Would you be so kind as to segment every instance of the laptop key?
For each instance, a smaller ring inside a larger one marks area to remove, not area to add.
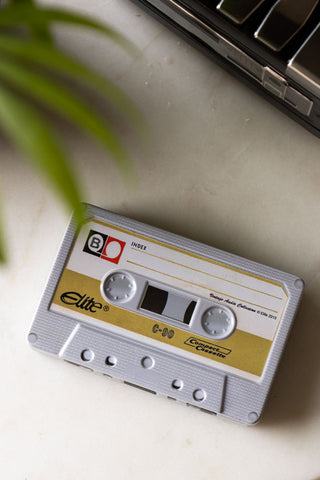
[[[302,84],[306,88],[316,95],[320,96],[320,64],[319,60],[320,44],[320,24],[319,24],[295,55],[289,62],[287,69],[287,75]]]
[[[242,24],[259,6],[263,4],[265,0],[221,0],[217,7],[218,10],[233,21],[238,24]]]
[[[320,0],[279,0],[270,11],[256,32],[255,37],[271,49],[278,52],[294,37],[305,24],[310,17]]]

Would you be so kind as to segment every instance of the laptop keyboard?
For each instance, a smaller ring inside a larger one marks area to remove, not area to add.
[[[260,55],[262,55],[261,47],[275,59],[284,62],[286,66],[286,72],[299,83],[319,97],[320,93],[320,0],[222,0],[218,1],[212,0],[181,0],[190,6],[203,5],[209,13],[218,14],[237,29],[242,39],[247,38],[251,43],[251,50],[255,45],[260,47]]]
[[[320,21],[320,0],[279,0],[275,1],[263,0],[221,0],[215,8],[223,15],[239,26],[245,23],[250,24],[246,29],[260,42],[264,44],[267,48],[275,52],[280,52],[290,41],[294,40],[300,32],[302,33],[297,40],[299,48],[307,38]],[[320,51],[320,44],[317,49]]]
[[[261,25],[254,36],[268,47],[275,51],[280,51],[301,29],[306,23],[314,11],[315,7],[319,4],[319,0],[310,0],[296,1],[280,0],[274,5]]]
[[[270,93],[273,98],[278,100],[277,104],[282,106],[302,124],[320,136],[320,0],[132,0],[137,3],[150,6],[152,11],[161,17],[168,20],[169,25],[177,27],[178,32],[185,33],[186,38],[214,56],[218,61],[220,57],[228,62],[224,65],[233,64],[233,71],[239,74],[253,85]]]

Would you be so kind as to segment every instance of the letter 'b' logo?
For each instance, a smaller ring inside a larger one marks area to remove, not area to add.
[[[89,234],[86,241],[83,251],[92,255],[96,256],[113,263],[118,264],[124,248],[125,242],[93,230],[90,230]]]

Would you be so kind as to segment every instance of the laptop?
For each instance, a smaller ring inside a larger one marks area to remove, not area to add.
[[[145,0],[132,0],[195,46],[207,54],[226,69],[235,74],[279,108],[314,134],[320,137],[320,0]]]

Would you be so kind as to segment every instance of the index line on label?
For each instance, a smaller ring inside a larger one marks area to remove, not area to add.
[[[214,291],[219,294],[224,295],[239,301],[248,303],[249,304],[272,312],[278,314],[279,312],[263,306],[256,304],[253,303],[243,299],[238,298],[228,294],[211,289],[200,284],[195,283],[166,273],[151,268],[126,259],[127,263],[128,263],[160,274],[189,284],[192,285],[205,289],[211,292]]]
[[[236,285],[261,294],[283,301],[284,299],[281,297],[276,296],[256,289],[243,285],[239,283],[228,280],[222,277],[205,272],[174,261],[148,252],[145,252],[133,247],[131,247],[131,249],[140,253],[154,257],[171,263],[199,273],[201,273],[220,280]]]
[[[277,286],[282,290],[288,299],[288,296],[286,291],[281,283],[259,275],[248,272],[239,268],[233,267],[227,264],[225,264],[221,261],[217,261],[181,248],[175,246],[169,243],[163,243],[163,242],[139,233],[133,230],[129,230],[125,228],[99,220],[95,218],[91,218],[85,223],[93,222],[110,228],[142,239],[157,245],[168,248],[172,250],[177,251],[190,256],[196,258],[207,261],[210,263],[221,266],[224,268],[237,272],[250,277],[258,279]]]

